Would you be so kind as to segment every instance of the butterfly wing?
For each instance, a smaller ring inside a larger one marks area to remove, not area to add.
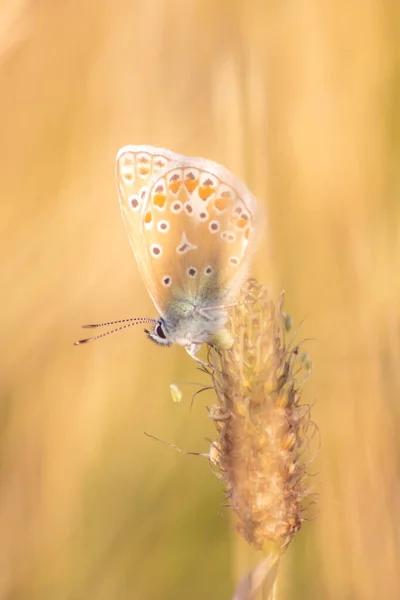
[[[149,187],[154,179],[175,162],[178,155],[168,150],[145,145],[129,145],[120,149],[116,158],[116,179],[118,194],[121,210],[131,246],[133,250],[141,276],[153,300],[157,295],[149,270],[148,259],[148,253],[143,252],[142,235],[142,220],[144,211],[147,204]]]
[[[190,300],[199,307],[208,307],[226,302],[235,295],[247,273],[251,256],[254,250],[259,212],[256,200],[242,182],[221,166],[205,159],[181,157],[181,161],[166,168],[153,179],[149,186],[147,200],[142,217],[141,254],[146,256],[147,274],[152,283],[151,294],[155,303],[160,309],[161,316],[165,315],[169,305],[179,299]]]

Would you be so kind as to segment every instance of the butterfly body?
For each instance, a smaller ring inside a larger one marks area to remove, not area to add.
[[[200,345],[205,342],[209,342],[216,334],[223,329],[226,324],[227,318],[227,312],[225,307],[215,307],[207,300],[193,298],[193,301],[181,299],[173,300],[164,317],[160,317],[155,327],[156,333],[155,341],[160,342],[159,338],[164,339],[156,332],[160,326],[165,338],[164,345],[179,344],[186,348]]]
[[[116,180],[121,209],[128,235],[142,278],[159,314],[152,331],[147,332],[150,338],[163,345],[182,344],[192,356],[203,342],[209,342],[224,330],[228,315],[227,308],[234,300],[246,276],[255,246],[259,212],[256,200],[242,182],[219,164],[200,158],[192,158],[149,146],[126,146],[118,152],[116,162]]]

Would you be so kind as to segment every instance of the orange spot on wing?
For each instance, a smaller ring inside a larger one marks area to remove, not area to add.
[[[177,193],[180,188],[182,184],[182,181],[178,179],[173,181],[169,184],[169,188],[173,193]]]
[[[186,179],[184,182],[185,185],[188,191],[191,193],[195,190],[198,185],[199,181],[198,179]]]
[[[199,189],[199,195],[202,200],[205,201],[213,194],[215,190],[214,189],[212,186],[201,186]]]
[[[144,216],[144,222],[147,223],[151,223],[152,219],[152,216],[151,211],[147,211]]]
[[[163,208],[166,202],[166,197],[164,194],[156,193],[153,198],[153,203],[154,205],[160,207],[158,208]]]
[[[246,239],[248,239],[250,234],[250,228],[248,227],[245,231],[244,235]]]
[[[244,229],[247,225],[248,227],[248,220],[244,219],[239,219],[236,224],[236,226],[242,229]]]
[[[142,166],[140,168],[139,166],[139,171],[140,175],[141,175],[145,176],[149,174],[150,170],[149,168]]]
[[[215,208],[219,211],[225,210],[231,207],[232,205],[232,200],[229,198],[220,198],[216,199],[214,204]]]

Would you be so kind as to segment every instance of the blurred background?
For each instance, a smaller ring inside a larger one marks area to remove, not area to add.
[[[245,569],[220,486],[204,458],[183,455],[144,436],[144,430],[189,451],[207,451],[214,432],[205,407],[213,401],[211,393],[198,396],[191,412],[190,399],[196,387],[182,385],[184,402],[173,404],[169,383],[205,381],[182,348],[164,349],[148,342],[139,327],[86,346],[73,347],[73,340],[84,337],[79,324],[135,316],[155,316],[134,261],[120,216],[114,179],[114,154],[124,144],[150,144],[219,161],[244,180],[268,210],[269,225],[256,264],[257,275],[276,295],[285,288],[287,309],[296,323],[304,320],[299,337],[317,338],[306,346],[315,366],[304,395],[321,430],[322,447],[313,468],[320,495],[317,520],[305,523],[283,558],[279,599],[400,599],[400,321],[400,6],[397,0],[305,0],[301,3],[255,0],[95,0],[1,0],[0,5],[0,153],[1,243],[0,562],[0,598],[18,600],[228,599]]]

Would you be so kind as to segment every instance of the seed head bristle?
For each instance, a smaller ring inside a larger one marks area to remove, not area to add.
[[[247,542],[260,549],[270,550],[271,546],[281,552],[301,527],[304,501],[307,496],[306,485],[306,464],[302,457],[307,447],[307,428],[310,422],[310,411],[300,404],[301,388],[300,372],[310,368],[310,363],[300,356],[297,347],[292,349],[285,346],[285,324],[288,318],[282,313],[283,297],[275,305],[265,288],[252,279],[244,286],[238,304],[230,310],[229,327],[232,338],[232,347],[222,350],[214,347],[209,350],[209,369],[217,396],[217,404],[211,408],[210,415],[214,420],[218,434],[217,442],[218,452],[214,458],[226,487],[226,492],[237,517],[237,529]]]

